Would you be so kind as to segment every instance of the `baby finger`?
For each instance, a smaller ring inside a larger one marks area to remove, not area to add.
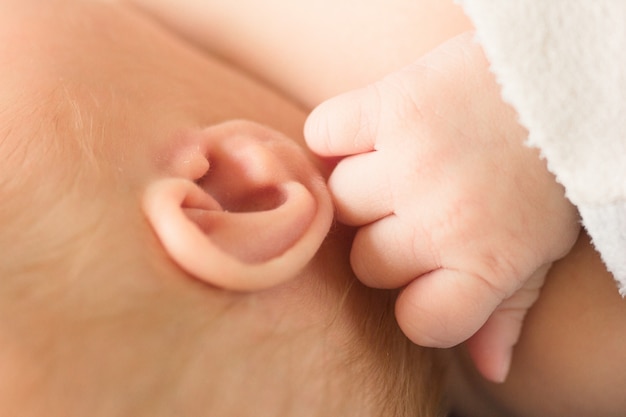
[[[415,247],[416,242],[423,242],[423,238],[416,241],[414,229],[409,227],[396,216],[393,214],[359,229],[353,243],[351,255],[351,264],[356,275],[366,285],[377,288],[398,288],[407,284],[419,276],[437,267],[435,260],[426,247],[420,248]]]
[[[381,163],[380,155],[376,151],[367,153],[344,158],[337,166],[331,176],[328,183],[336,207],[338,220],[349,225],[358,226],[370,223],[382,218],[393,212],[393,202],[387,178],[381,175],[385,170]]]

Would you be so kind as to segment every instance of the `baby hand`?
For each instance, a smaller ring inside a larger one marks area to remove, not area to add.
[[[422,59],[374,84],[329,100],[314,110],[307,121],[305,135],[309,147],[321,156],[342,157],[329,179],[339,221],[360,227],[353,243],[351,261],[356,275],[366,285],[383,288],[404,288],[396,303],[396,318],[407,336],[417,344],[438,347],[449,347],[469,339],[468,348],[479,370],[489,379],[503,382],[508,371],[513,347],[519,336],[524,315],[536,299],[549,265],[569,251],[579,232],[577,213],[535,150],[524,145],[527,133],[518,123],[514,110],[502,102],[498,86],[490,72],[483,52],[467,33],[444,44]]]

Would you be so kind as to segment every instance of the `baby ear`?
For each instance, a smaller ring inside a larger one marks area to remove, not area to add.
[[[165,176],[154,179],[145,189],[143,207],[146,216],[169,256],[183,269],[200,280],[224,289],[246,291],[265,289],[291,279],[312,259],[325,237],[332,221],[333,211],[331,201],[323,180],[299,146],[277,132],[250,122],[236,121],[217,125],[203,131],[185,134],[185,138],[177,140],[159,160],[165,162]]]

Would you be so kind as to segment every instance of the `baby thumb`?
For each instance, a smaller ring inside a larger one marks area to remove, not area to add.
[[[524,320],[527,313],[538,297],[550,265],[546,265],[535,272],[522,288],[507,299],[498,307],[483,326],[466,343],[468,351],[478,371],[487,379],[497,383],[505,382],[510,369],[514,348],[521,334]]]
[[[307,145],[312,151],[321,156],[329,157],[344,156],[372,151],[377,138],[376,131],[379,121],[380,111],[383,106],[381,102],[381,95],[378,91],[380,83],[375,83],[362,88],[347,92],[327,100],[314,109],[307,119],[304,128],[304,134]]]

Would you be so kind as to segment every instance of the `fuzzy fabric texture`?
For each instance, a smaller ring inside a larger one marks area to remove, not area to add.
[[[520,122],[529,130],[529,145],[539,148],[557,179],[566,189],[567,196],[578,208],[584,225],[605,263],[616,279],[622,295],[626,295],[626,0],[522,0],[504,1],[482,0],[458,0],[476,27],[477,39],[483,47],[502,89],[503,97],[519,112]]]

